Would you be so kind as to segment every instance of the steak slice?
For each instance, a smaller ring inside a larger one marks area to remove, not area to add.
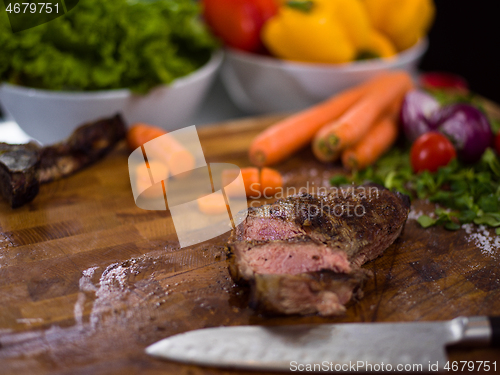
[[[100,159],[110,152],[119,141],[125,138],[126,132],[126,125],[119,114],[111,117],[84,124],[78,127],[68,139],[56,144],[42,147],[33,142],[26,144],[12,144],[0,143],[0,193],[8,202],[12,208],[17,208],[33,200],[38,193],[40,184],[63,178],[78,171]]]
[[[358,269],[347,273],[338,273],[328,270],[324,270],[316,272],[308,272],[297,274],[256,274],[251,284],[252,288],[251,305],[260,310],[277,314],[307,314],[318,313],[325,316],[343,313],[346,309],[344,305],[353,298],[362,298],[362,292],[361,287],[369,274],[364,270]]]
[[[81,125],[65,140],[56,144],[43,147],[40,151],[40,162],[39,177],[40,183],[45,183],[66,177],[103,158],[106,154],[110,152],[118,142],[126,137],[126,124],[118,113],[116,116],[101,119]]]
[[[368,274],[359,268],[362,264],[381,255],[400,234],[406,221],[410,206],[408,197],[373,185],[364,186],[333,189],[326,195],[313,195],[305,193],[281,199],[272,204],[249,209],[248,216],[233,232],[228,244],[231,253],[229,270],[234,280],[249,283],[252,289],[253,305],[267,312],[307,314],[317,312],[322,315],[334,315],[345,311],[344,305],[354,296],[359,298],[362,284]]]

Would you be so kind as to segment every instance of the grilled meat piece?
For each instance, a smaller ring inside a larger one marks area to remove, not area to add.
[[[99,120],[79,126],[68,139],[54,145],[43,147],[40,152],[40,171],[39,179],[41,183],[45,183],[68,176],[78,171],[100,159],[115,147],[117,142],[126,137],[126,126],[120,115],[116,115],[113,117]]]
[[[366,262],[379,256],[400,234],[406,221],[410,205],[408,197],[373,185],[334,189],[327,195],[302,194],[279,200],[273,204],[249,209],[247,218],[233,232],[228,244],[231,254],[229,270],[234,280],[251,283],[254,305],[269,312],[306,314],[317,311],[322,315],[334,315],[344,311],[344,304],[353,296],[359,296],[359,289],[367,274],[358,268]],[[326,279],[325,272],[330,276]]]
[[[119,114],[111,118],[103,119],[79,126],[68,139],[58,144],[42,147],[34,143],[15,145],[0,143],[0,192],[8,201],[12,208],[17,208],[31,201],[38,193],[40,184],[65,177],[98,160],[114,148],[117,142],[124,138],[126,134],[126,126]]]
[[[39,153],[39,146],[34,143],[30,143],[23,145],[13,145],[4,143],[0,143],[0,192],[13,208],[21,206],[25,203],[30,201],[37,195],[39,190],[38,169],[40,164]]]

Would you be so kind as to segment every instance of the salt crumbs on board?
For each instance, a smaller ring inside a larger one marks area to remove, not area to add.
[[[425,214],[432,218],[435,218],[435,216],[434,212],[426,213],[425,213],[422,211],[417,211],[412,208],[409,212],[408,216],[408,220],[416,220],[421,216]]]
[[[487,254],[492,255],[497,253],[500,249],[500,236],[495,234],[494,230],[488,229],[486,226],[482,225],[477,226],[473,224],[469,223],[470,224],[463,224],[461,229],[464,229],[466,234],[466,239],[469,243],[473,243],[480,249],[483,254]]]
[[[472,223],[463,224],[461,228],[465,231],[465,238],[468,243],[473,243],[484,255],[500,255],[500,236],[496,234],[494,229],[491,229],[483,225],[478,226]],[[421,215],[425,214],[435,218],[435,214],[433,212],[429,213],[417,210],[413,208],[409,211],[408,220],[417,220]]]

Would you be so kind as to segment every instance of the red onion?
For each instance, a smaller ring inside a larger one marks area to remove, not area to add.
[[[459,158],[465,162],[475,162],[479,160],[486,149],[492,143],[493,133],[487,117],[481,111],[471,105],[459,103],[443,107],[439,111],[435,112],[431,119],[433,126],[450,139],[456,148]]]
[[[430,120],[431,116],[440,108],[440,105],[434,97],[422,91],[414,90],[407,93],[403,102],[400,114],[400,118],[403,131],[408,139],[413,142],[421,135],[437,128]]]

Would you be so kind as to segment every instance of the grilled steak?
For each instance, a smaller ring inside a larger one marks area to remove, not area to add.
[[[361,287],[368,273],[359,268],[362,264],[381,255],[400,234],[406,221],[410,205],[408,197],[373,185],[340,189],[334,189],[325,195],[300,194],[279,200],[272,204],[249,209],[247,218],[233,232],[228,244],[231,253],[229,270],[234,280],[250,283],[252,290],[252,302],[257,308],[270,312],[290,314],[294,313],[305,314],[317,312],[322,315],[334,315],[345,311],[344,304],[354,297],[361,297]]]
[[[113,117],[82,125],[76,129],[68,139],[58,144],[42,147],[35,143],[16,145],[0,143],[0,192],[13,208],[19,207],[31,201],[38,193],[40,184],[52,181],[69,175],[100,159],[114,147],[118,141],[124,138],[126,133],[126,127],[121,117],[117,115]]]

